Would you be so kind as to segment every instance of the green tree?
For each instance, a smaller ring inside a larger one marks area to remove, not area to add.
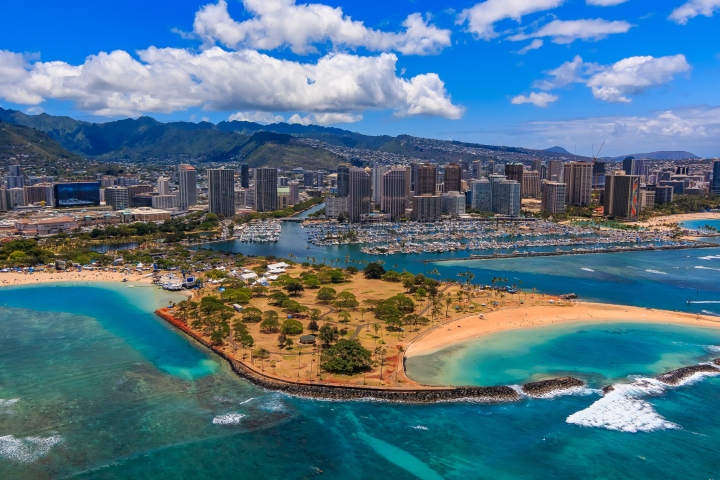
[[[284,292],[278,291],[269,295],[268,299],[268,303],[273,306],[277,306],[279,307],[283,306],[286,301],[290,298]]]
[[[365,267],[363,271],[365,278],[372,279],[381,279],[386,272],[386,270],[380,264],[376,262],[372,262]]]
[[[349,291],[343,291],[338,294],[334,304],[337,308],[342,309],[354,309],[358,307],[359,303],[353,293]]]
[[[284,334],[289,335],[298,335],[302,334],[304,329],[302,323],[296,320],[292,319],[286,319],[283,323],[281,330]]]
[[[284,288],[288,291],[290,297],[297,297],[301,296],[304,290],[304,286],[298,281],[293,279],[292,281],[288,281]]]
[[[248,307],[243,310],[242,319],[243,323],[260,323],[263,319],[262,311],[260,309],[253,307]]]
[[[312,319],[308,325],[308,330],[313,333],[316,333],[319,329],[319,327],[316,321]]]
[[[323,344],[327,345],[331,344],[339,338],[339,332],[337,328],[327,324],[320,327],[317,338],[318,337]]]
[[[371,352],[365,348],[356,340],[351,340],[341,339],[334,345],[323,351],[321,359],[323,368],[328,372],[349,375],[369,369],[371,358]]]
[[[328,287],[324,287],[319,290],[316,298],[319,303],[326,304],[334,301],[337,296],[337,293],[335,289]]]

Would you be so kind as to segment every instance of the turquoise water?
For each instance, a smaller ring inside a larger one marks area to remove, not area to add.
[[[715,478],[720,467],[715,441],[720,435],[720,378],[710,378],[677,388],[618,395],[608,404],[596,391],[544,400],[526,399],[515,404],[489,405],[466,403],[420,406],[314,401],[292,398],[259,389],[236,377],[218,358],[197,346],[150,313],[178,297],[159,290],[118,284],[94,286],[37,286],[0,289],[0,479],[40,479],[291,478],[554,479],[577,478]],[[547,348],[538,342],[528,345],[526,337],[508,338],[493,347],[514,362],[510,367],[537,375],[527,360],[543,362],[547,369],[570,371],[577,364],[609,379],[631,374],[646,375],[662,365],[699,359],[703,355],[696,345],[718,345],[714,331],[684,329],[680,332],[618,324],[615,334],[587,328],[554,334]],[[628,282],[674,295],[662,302],[681,304],[684,295],[654,276],[634,275]],[[576,271],[533,272],[545,279],[539,287],[553,289],[558,281],[580,286]],[[618,296],[629,284],[608,282],[598,295]],[[523,377],[523,373],[497,370],[495,380]],[[703,278],[679,275],[672,282],[689,285]],[[698,262],[696,257],[677,263],[684,272]]]
[[[682,227],[694,230],[698,230],[703,229],[707,226],[714,227],[712,228],[720,229],[720,219],[714,219],[712,220],[695,220],[683,222],[680,224]]]
[[[596,324],[583,322],[497,333],[456,345],[433,354],[408,359],[407,371],[412,378],[427,384],[480,385],[509,385],[556,376],[571,375],[585,380],[589,386],[597,388],[625,380],[629,375],[652,376],[686,366],[714,359],[720,356],[720,330],[713,329],[691,328],[683,326],[630,323]]]

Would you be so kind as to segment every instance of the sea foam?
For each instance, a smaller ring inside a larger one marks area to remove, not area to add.
[[[667,387],[655,379],[642,378],[631,384],[624,384],[614,385],[613,390],[587,408],[571,415],[566,419],[567,423],[588,427],[601,428],[629,433],[646,432],[668,429],[680,429],[679,425],[669,421],[655,411],[651,404],[639,397],[651,395],[660,395]]]
[[[62,442],[62,437],[55,435],[48,437],[31,437],[19,438],[11,435],[0,436],[0,457],[22,463],[33,463],[38,459],[48,454],[52,447]]]
[[[582,267],[581,270],[588,272],[594,273],[596,271],[590,268]]]
[[[668,273],[657,270],[651,269],[646,269],[645,272],[650,273],[661,275],[668,275],[666,274]]]
[[[218,415],[213,419],[212,423],[216,425],[236,425],[240,423],[242,419],[246,417],[246,415],[233,413],[228,413],[230,414]]]

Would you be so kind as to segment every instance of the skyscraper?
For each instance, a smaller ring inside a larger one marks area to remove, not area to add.
[[[395,220],[404,217],[407,201],[407,170],[404,168],[394,168],[383,175],[383,189],[381,203],[381,209],[383,213],[389,214],[391,219]]]
[[[595,162],[593,165],[593,178],[592,185],[594,189],[604,189],[605,185],[605,180],[607,168],[607,164],[603,162]]]
[[[23,188],[25,185],[25,179],[22,173],[21,166],[17,164],[13,164],[8,167],[9,174],[6,177],[6,186],[8,189],[15,188]]]
[[[123,187],[116,186],[105,188],[104,192],[106,205],[112,207],[116,211],[125,209],[129,207],[129,202],[128,187]]]
[[[37,203],[44,202],[46,206],[54,206],[54,198],[53,183],[40,183],[32,186],[27,185],[24,187],[25,193],[25,200],[28,205],[32,205]]]
[[[593,171],[593,164],[589,162],[572,162],[566,165],[564,176],[564,183],[567,185],[566,190],[566,204],[580,206],[589,205],[591,202]]]
[[[715,160],[713,163],[712,178],[711,189],[711,193],[716,195],[720,195],[720,160]]]
[[[442,198],[438,195],[421,195],[413,197],[413,203],[412,220],[419,222],[434,222],[440,220],[442,213]]]
[[[605,215],[609,216],[618,217],[630,220],[637,220],[640,210],[640,189],[641,177],[634,175],[623,175],[617,174],[606,176],[606,184],[604,202]]]
[[[244,189],[248,189],[250,184],[250,180],[249,179],[250,175],[249,170],[250,172],[249,166],[246,164],[242,164],[240,168],[241,180],[241,187]]]
[[[444,188],[445,193],[453,192],[461,192],[462,186],[462,169],[460,165],[454,163],[445,167]]]
[[[566,186],[564,183],[552,182],[545,182],[543,185],[541,210],[553,214],[565,214],[565,209]]]
[[[179,208],[184,211],[197,204],[197,172],[195,168],[186,164],[181,164],[178,169],[179,189]]]
[[[291,181],[288,183],[289,189],[289,201],[291,205],[295,205],[300,203],[299,190],[299,186],[300,188],[299,182],[295,181]]]
[[[482,173],[482,169],[483,165],[481,160],[476,160],[472,162],[472,178],[478,180],[483,177]]]
[[[235,216],[235,204],[234,193],[235,189],[234,185],[235,171],[228,169],[207,169],[209,212],[229,218]]]
[[[539,172],[541,172],[542,168],[542,160],[538,159],[535,159],[531,161],[531,170]]]
[[[436,166],[426,163],[418,167],[415,189],[415,196],[426,195],[435,195],[436,191]]]
[[[161,176],[159,176],[157,182],[157,191],[159,195],[170,195],[169,180],[167,177]]]
[[[540,173],[536,171],[526,171],[523,173],[522,184],[522,195],[526,198],[536,198],[540,196]]]
[[[277,168],[264,168],[256,168],[254,172],[255,192],[255,210],[258,212],[267,212],[277,210]]]
[[[507,179],[497,182],[493,186],[493,211],[499,214],[509,216],[519,216],[521,205],[521,194],[520,183],[514,180]]]
[[[371,170],[368,168],[365,169],[352,167],[348,169],[348,176],[349,216],[351,222],[359,222],[363,216],[371,213],[372,187],[372,181]]]
[[[372,198],[373,202],[377,205],[381,204],[383,188],[383,175],[391,169],[385,166],[380,167],[376,167],[372,169]]]
[[[521,185],[521,197],[523,196],[522,187],[523,181],[524,167],[522,163],[510,163],[505,165],[505,175],[508,180],[513,180],[517,182]]]
[[[340,165],[337,169],[337,181],[338,197],[345,197],[349,196],[349,176],[350,168],[346,165]]]
[[[623,171],[624,171],[626,175],[635,175],[636,167],[636,160],[632,157],[626,157],[623,161]]]
[[[482,178],[474,181],[471,185],[472,193],[472,203],[471,207],[482,212],[492,212],[492,186],[490,180],[486,178]]]
[[[563,164],[561,160],[553,159],[548,162],[547,167],[547,180],[559,182],[563,182]]]

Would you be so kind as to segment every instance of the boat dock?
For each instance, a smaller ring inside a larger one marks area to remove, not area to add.
[[[426,260],[422,263],[454,262],[465,261],[520,258],[537,257],[596,254],[636,252],[647,251],[672,250],[705,249],[703,248],[720,248],[718,244],[707,243],[703,242],[696,242],[692,244],[656,246],[623,247],[617,248],[600,248],[589,250],[574,250],[562,251],[540,252],[520,252],[508,254],[496,253],[498,254],[477,255],[461,258],[451,258],[431,260]]]

